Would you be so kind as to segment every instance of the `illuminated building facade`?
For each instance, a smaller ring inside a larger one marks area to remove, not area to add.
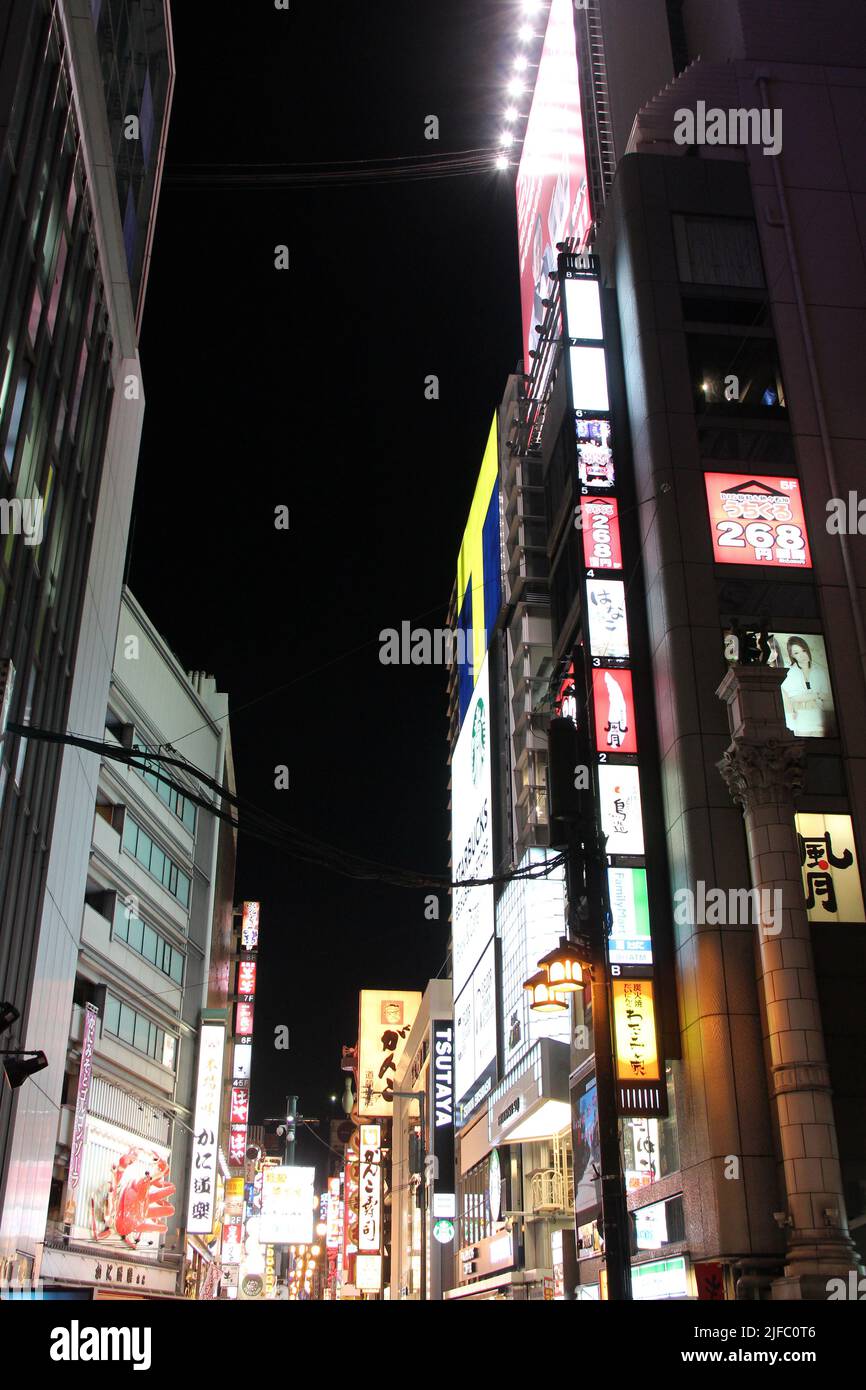
[[[849,113],[866,85],[866,22],[846,4],[789,5],[783,28],[771,3],[647,0],[637,27],[620,0],[550,0],[532,43],[533,88],[521,99],[516,197],[525,371],[509,381],[498,424],[502,608],[485,632],[492,778],[488,876],[512,874],[553,847],[544,786],[545,729],[555,713],[575,718],[588,753],[590,800],[606,843],[617,1080],[635,1298],[819,1298],[863,1257],[866,1153],[855,1000],[866,968],[863,899],[866,561],[858,519],[858,463],[866,426],[854,363],[862,358],[864,259],[853,209],[862,180],[861,133]],[[453,1297],[544,1297],[550,1276],[557,1297],[606,1297],[591,1021],[577,995],[565,1034],[532,1037],[508,998],[510,971],[532,973],[542,945],[529,937],[542,912],[519,877],[493,888],[496,1058],[458,1094],[458,1250]],[[452,817],[467,790],[460,764],[466,673],[452,678]],[[455,1034],[476,1038],[468,1001],[462,1009],[458,899],[455,891]],[[833,253],[816,255],[809,231],[833,208]],[[471,875],[453,832],[454,880]],[[469,950],[473,971],[483,963],[480,935]]]
[[[174,75],[168,4],[128,0],[10,0],[0,18],[0,447],[0,493],[21,510],[24,526],[9,525],[0,554],[0,651],[10,720],[102,738],[144,406],[138,336]],[[63,1086],[99,760],[78,750],[6,734],[0,766],[0,997],[18,1009],[21,1020],[4,1037],[5,1045],[45,1052],[49,1063],[38,1084],[0,1092],[0,1270],[29,1277],[44,1229]],[[139,120],[138,139],[127,141],[122,124],[127,113]]]

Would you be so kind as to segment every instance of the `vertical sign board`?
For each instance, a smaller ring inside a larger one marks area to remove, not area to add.
[[[454,1041],[454,1026],[452,1020],[434,1019],[433,1024],[433,1054],[430,1072],[431,1099],[430,1103],[432,1148],[435,1161],[434,1168],[435,1195],[455,1194],[455,1169],[454,1106],[455,1102],[454,1079],[455,1060]]]
[[[385,1118],[393,1114],[393,1084],[398,1074],[406,1043],[423,997],[418,991],[395,990],[362,990],[360,996],[358,1077],[359,1081],[358,1113],[367,1118]]]
[[[216,1186],[218,1173],[219,1136],[222,1094],[222,1076],[225,1041],[225,1024],[203,1021],[201,1025],[188,1207],[186,1229],[192,1234],[210,1234],[214,1226]]]
[[[381,1156],[381,1126],[368,1124],[360,1126],[359,1180],[360,1184],[359,1207],[359,1228],[358,1251],[360,1255],[379,1254],[382,1243],[382,1179]]]
[[[73,1123],[67,1192],[67,1204],[71,1203],[74,1211],[76,1191],[80,1180],[88,1109],[96,1031],[99,1011],[92,1003],[85,1006],[85,1014],[75,1113]]]
[[[591,668],[587,717],[598,760],[594,770],[597,813],[607,852],[614,929],[608,947],[620,1065],[619,1092],[620,1114],[660,1114],[665,1100],[656,1041],[651,979],[634,979],[635,974],[652,972],[652,954],[644,867],[645,846],[636,727],[636,714],[625,582],[619,576],[629,568],[620,537],[615,452],[611,436],[603,322],[597,263],[593,257],[561,256],[570,401],[574,413],[581,502],[576,517],[582,559],[581,586],[583,639]],[[622,864],[622,859],[638,861],[632,868]]]

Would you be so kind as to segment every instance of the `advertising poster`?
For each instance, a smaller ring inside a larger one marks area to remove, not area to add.
[[[580,502],[580,520],[583,539],[585,568],[593,570],[621,570],[623,566],[617,501],[613,498],[589,497]]]
[[[787,727],[798,737],[836,737],[838,730],[825,641],[822,635],[775,631],[769,634],[770,654],[768,664],[777,669],[785,669],[788,673],[781,689]],[[729,661],[736,662],[739,656],[737,636],[728,630],[725,636],[725,656]]]
[[[392,1114],[393,1102],[391,1095],[407,1040],[423,997],[419,992],[400,990],[362,990],[360,998],[359,1039],[359,1114],[369,1117],[384,1117]]]
[[[590,650],[593,657],[601,659],[628,659],[629,647],[624,585],[622,581],[591,578],[586,580],[587,602],[588,610],[587,615]]]
[[[592,673],[596,739],[597,751],[633,754],[637,752],[632,675],[626,670],[595,668]]]
[[[847,815],[828,815],[798,812],[795,816],[808,919],[817,923],[838,922],[861,923],[865,921],[862,889],[851,817]]]
[[[486,656],[452,757],[452,873],[454,882],[490,878],[493,874],[489,661]],[[453,983],[455,999],[460,995],[471,973],[494,933],[494,898],[492,885],[454,889],[452,910],[453,960]]]
[[[579,1225],[592,1219],[599,1209],[601,1164],[596,1082],[593,1074],[581,1081],[572,1092],[572,1130],[574,1165],[574,1197],[575,1223]]]
[[[475,1081],[474,989],[472,979],[455,1003],[454,1014],[455,1040],[455,1092],[458,1100],[470,1091]]]
[[[757,565],[784,568],[808,568],[812,565],[799,482],[792,478],[757,476],[742,474],[706,473],[705,481],[715,561],[720,564]]]
[[[611,442],[611,428],[608,420],[588,418],[576,413],[575,423],[578,473],[582,491],[601,492],[612,489],[616,483]]]
[[[606,853],[612,855],[643,855],[644,849],[641,803],[638,768],[634,766],[616,766],[601,763],[598,770],[601,821],[603,832],[607,838]]]
[[[591,221],[572,0],[552,0],[516,184],[519,263],[525,371],[531,372],[530,352],[536,348],[538,335],[534,326],[543,321],[545,311],[542,302],[548,295],[549,273],[557,268],[557,243],[573,239],[579,248]]]

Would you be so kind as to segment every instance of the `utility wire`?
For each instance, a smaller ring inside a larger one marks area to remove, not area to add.
[[[244,834],[278,849],[290,857],[351,878],[413,889],[429,888],[441,891],[497,885],[546,877],[566,863],[562,854],[501,875],[453,882],[446,876],[384,864],[348,852],[291,827],[235,793],[184,759],[148,749],[128,749],[109,742],[9,721],[8,732],[39,741],[79,747],[98,756],[117,761],[140,772],[155,772],[166,785]],[[181,768],[236,809],[237,816],[164,773],[162,765]]]

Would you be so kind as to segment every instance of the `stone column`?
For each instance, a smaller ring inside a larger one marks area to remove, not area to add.
[[[729,671],[716,694],[727,704],[732,742],[718,766],[734,800],[743,808],[753,885],[760,898],[759,973],[765,1001],[770,1055],[770,1091],[777,1117],[788,1218],[785,1277],[773,1283],[773,1298],[827,1299],[827,1281],[859,1270],[857,1255],[848,1233],[831,1092],[794,817],[794,801],[803,784],[804,748],[786,727],[780,688],[787,672],[761,665],[736,665]]]

